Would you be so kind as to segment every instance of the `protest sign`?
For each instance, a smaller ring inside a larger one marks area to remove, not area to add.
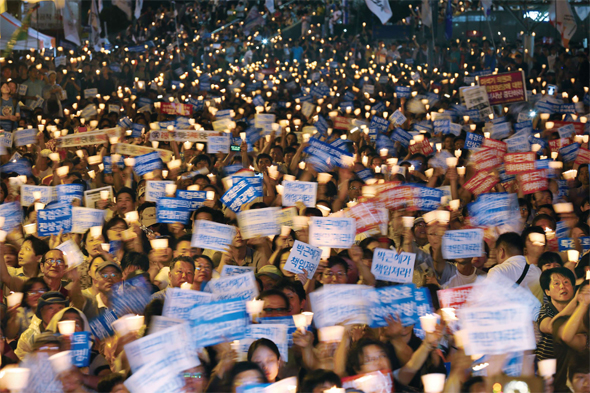
[[[222,270],[220,274],[221,277],[231,277],[250,272],[254,272],[254,266],[244,266],[230,265],[224,264]]]
[[[415,154],[420,153],[426,156],[428,156],[432,154],[433,153],[433,149],[428,139],[424,138],[421,142],[412,144],[410,144],[409,149],[409,153],[411,154]]]
[[[146,154],[135,157],[134,171],[138,176],[142,176],[150,172],[163,168],[163,164],[158,152],[151,152]]]
[[[390,116],[389,120],[393,123],[400,126],[404,124],[407,119],[399,109],[398,109]]]
[[[411,283],[412,281],[416,255],[411,253],[404,253],[398,254],[395,250],[379,249],[375,249],[372,262],[371,271],[377,280],[381,280],[400,283]]]
[[[548,189],[548,180],[546,175],[547,171],[543,169],[541,170],[535,170],[522,173],[518,174],[519,181],[522,188],[522,192],[526,195],[541,191]]]
[[[189,323],[182,323],[170,327],[156,333],[147,335],[129,343],[124,346],[129,365],[133,373],[137,372],[141,368],[155,359],[173,357],[177,358],[176,363],[181,371],[200,365],[196,351],[190,350],[193,348]]]
[[[176,142],[183,142],[187,141],[195,143],[199,142],[203,143],[208,142],[208,138],[213,135],[219,135],[219,132],[215,131],[199,130],[174,130],[170,131],[166,129],[161,130],[154,130],[150,131],[149,136],[149,141]]]
[[[152,317],[149,327],[148,334],[152,334],[163,330],[176,325],[186,322],[181,319],[172,318],[161,316],[156,315]]]
[[[467,285],[463,286],[440,290],[437,291],[439,302],[441,308],[450,308],[459,309],[466,303],[469,296],[473,288],[473,285]]]
[[[145,195],[145,201],[152,202],[158,202],[159,199],[166,197],[166,193],[165,189],[167,184],[174,184],[174,181],[154,181],[150,180],[146,182]]]
[[[64,202],[71,203],[75,199],[82,201],[84,193],[84,186],[81,184],[61,184],[56,186],[57,198],[58,202]]]
[[[168,288],[166,291],[166,295],[162,314],[164,317],[177,318],[186,321],[190,321],[190,312],[196,305],[201,304],[209,303],[213,301],[213,294],[204,292],[191,290],[186,290],[178,288]]]
[[[232,243],[236,233],[236,228],[233,226],[216,223],[212,221],[202,220],[197,220],[194,228],[191,242],[191,246],[194,247],[214,250],[223,252],[228,251],[230,243]]]
[[[207,142],[207,153],[211,154],[222,153],[228,153],[230,144],[230,134],[224,133],[221,135],[209,135]]]
[[[526,153],[509,153],[504,156],[505,166],[505,170],[506,174],[517,174],[521,172],[525,172],[530,171],[535,169],[536,153],[532,152],[528,152]]]
[[[419,321],[417,313],[415,296],[416,290],[415,284],[410,284],[385,287],[374,289],[372,288],[365,291],[364,296],[369,300],[369,306],[370,326],[374,328],[388,326],[386,319],[391,316],[400,318],[403,326],[409,326],[415,324]]]
[[[156,214],[157,222],[167,224],[177,223],[188,224],[190,217],[190,202],[186,200],[178,198],[163,197],[158,200]]]
[[[191,322],[192,336],[196,341],[196,347],[205,347],[215,345],[224,342],[238,340],[244,338],[248,324],[248,316],[246,312],[246,306],[244,300],[238,299],[219,301],[211,303],[197,305],[191,312],[190,316]],[[216,280],[216,281],[232,279],[237,277],[232,277]],[[254,276],[251,272],[252,280],[254,280]]]
[[[524,71],[517,71],[515,72],[505,73],[493,75],[480,76],[478,81],[480,86],[485,86],[488,96],[490,105],[496,105],[523,101],[527,100],[526,84],[524,78]]]
[[[519,134],[514,135],[506,140],[507,150],[508,153],[522,152],[526,152],[530,151],[529,135],[525,134]]]
[[[85,258],[77,244],[71,239],[60,244],[56,248],[62,251],[65,257],[66,261],[66,265],[68,269],[79,266],[83,263]]]
[[[38,129],[25,129],[23,130],[18,130],[14,132],[14,143],[16,147],[24,146],[29,145],[33,145],[37,143],[37,137]]]
[[[454,230],[446,231],[442,239],[442,248],[443,258],[449,260],[464,258],[480,257],[483,253],[483,236],[484,234],[482,229],[469,229],[467,230]]]
[[[163,102],[159,104],[159,113],[170,115],[187,116],[191,116],[192,114],[193,106],[188,104],[176,103],[167,103]]]
[[[297,216],[298,214],[297,209],[294,207],[290,207],[288,208],[284,208],[276,212],[277,223],[279,227],[286,226],[293,228],[294,226],[293,221],[293,217]]]
[[[395,86],[395,93],[398,99],[399,98],[409,98],[411,95],[411,89],[410,87],[402,86]]]
[[[308,273],[308,279],[312,279],[319,264],[321,258],[322,250],[316,247],[311,246],[303,242],[297,240],[295,241],[285,265],[283,269],[296,274],[303,273],[304,268]]]
[[[410,142],[413,138],[411,134],[404,130],[400,128],[395,128],[394,132],[391,138],[394,141],[398,142],[403,146],[407,148],[409,147],[410,143]]]
[[[464,148],[468,150],[473,150],[479,148],[483,142],[485,136],[469,132],[467,132],[466,140],[465,141]]]
[[[530,313],[526,305],[517,303],[501,303],[495,306],[481,307],[465,307],[457,311],[461,324],[461,328],[467,332],[467,339],[464,344],[466,355],[485,354],[491,355],[519,351],[532,350],[536,348],[535,337]]]
[[[345,159],[342,157],[353,157],[350,153],[344,150],[340,149],[318,140],[319,139],[311,138],[308,143],[308,146],[304,150],[304,152],[320,160],[325,164],[330,165],[335,165],[344,168],[348,166]]]
[[[84,203],[86,207],[94,209],[97,208],[97,202],[101,201],[101,197],[100,192],[103,191],[108,191],[109,193],[107,200],[112,202],[114,197],[112,186],[107,186],[100,188],[96,189],[88,190],[84,192]]]
[[[572,136],[576,134],[576,130],[573,124],[568,124],[557,128],[557,130],[560,138],[565,139],[571,138]]]
[[[177,357],[173,357],[161,357],[148,363],[135,372],[128,378],[124,382],[125,388],[131,393],[171,393],[181,391],[186,383],[178,371],[176,363]]]
[[[72,364],[76,367],[82,368],[83,367],[88,367],[90,363],[91,351],[92,344],[90,340],[90,333],[85,331],[80,332],[74,332],[70,337],[71,342],[71,346]]]
[[[159,154],[161,159],[165,162],[171,161],[172,156],[172,152],[167,150],[161,149],[155,149],[150,147],[144,146],[121,143],[115,144],[115,153],[126,156],[130,156],[133,157],[147,154],[155,151]]]
[[[34,192],[38,192],[42,195],[40,197],[39,202],[46,204],[57,200],[57,193],[54,187],[42,186],[36,186],[25,184],[21,184],[20,195],[21,195],[20,202],[23,207],[27,207],[31,205],[35,202],[34,197]]]
[[[580,144],[578,143],[573,143],[561,148],[559,151],[559,153],[562,157],[564,163],[575,161],[578,155],[578,153],[580,149]]]
[[[502,157],[499,156],[497,151],[493,149],[488,148],[484,148],[476,152],[471,155],[470,159],[475,165],[477,171],[488,171],[494,169],[502,164]]]
[[[284,324],[252,324],[247,327],[245,338],[241,339],[240,342],[239,353],[247,353],[250,346],[254,341],[263,338],[270,340],[278,346],[282,361],[288,362],[288,326]]]
[[[344,212],[345,217],[355,218],[356,233],[358,234],[369,231],[380,226],[382,223],[382,217],[374,200],[359,203],[353,206]]]
[[[370,324],[370,304],[365,296],[366,290],[371,288],[363,285],[341,284],[326,285],[309,294],[313,313],[314,311],[314,325],[319,328],[341,324]]]
[[[590,164],[590,150],[584,148],[580,148],[578,151],[575,161],[575,164],[580,165],[586,164]]]
[[[276,235],[280,233],[280,228],[277,223],[276,214],[280,209],[277,207],[268,207],[270,208],[255,209],[242,211],[237,214],[237,217],[240,229],[241,236],[244,240],[254,238],[260,237]]]
[[[88,88],[90,89],[86,89],[82,92],[84,93],[84,99],[93,98],[98,94],[98,89],[96,88]]]
[[[202,206],[206,199],[207,191],[189,190],[177,190],[176,197],[190,202],[189,209],[191,211],[197,210],[198,208]]]
[[[356,234],[356,229],[355,220],[351,218],[314,217],[310,217],[309,234],[309,244],[318,247],[345,248],[349,248],[354,242]]]
[[[49,209],[44,209],[37,211],[37,227],[38,235],[42,237],[44,236],[55,235],[62,231],[65,233],[70,233],[72,226],[72,206],[68,204],[55,208]]]
[[[496,140],[500,140],[505,138],[509,136],[510,132],[511,132],[510,123],[506,122],[501,122],[503,123],[494,123],[491,128],[491,138],[495,139]]]
[[[285,181],[281,184],[283,185],[282,204],[284,206],[295,206],[297,202],[301,201],[306,207],[315,207],[318,183],[314,182],[292,181]]]
[[[231,210],[236,213],[240,211],[243,205],[251,202],[257,198],[257,192],[255,188],[248,181],[244,179],[232,185],[232,187],[221,197],[221,202]]]
[[[73,135],[60,136],[57,140],[57,146],[62,149],[74,147],[78,148],[82,146],[101,145],[108,143],[110,137],[120,137],[121,133],[121,129],[118,127],[114,127],[116,128],[102,129],[88,132],[72,134]]]
[[[506,142],[488,138],[485,138],[481,146],[483,148],[493,149],[499,157],[503,157],[507,150],[507,146]]]
[[[479,171],[465,183],[463,187],[475,195],[479,195],[487,192],[493,188],[498,182],[498,178],[492,174],[485,171]]]
[[[0,205],[0,217],[4,217],[4,223],[0,229],[4,230],[5,232],[9,233],[17,227],[23,222],[23,211],[21,207],[18,202],[6,202]]]
[[[559,238],[558,240],[559,252],[561,252],[569,250],[576,249],[576,243],[575,239],[571,238],[563,237],[565,238]],[[580,237],[578,239],[584,253],[590,249],[590,237]]]

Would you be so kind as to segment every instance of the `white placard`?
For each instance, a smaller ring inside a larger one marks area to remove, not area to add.
[[[190,321],[190,312],[196,305],[201,304],[209,303],[213,301],[213,295],[209,293],[192,290],[186,290],[178,288],[168,288],[166,291],[166,297],[162,313],[164,317],[176,318],[181,320]]]
[[[215,223],[215,222],[203,220],[197,220],[194,228],[191,242],[191,246],[194,247],[208,249],[225,252],[229,250],[229,246],[232,242],[236,234],[236,228],[233,226]]]
[[[282,206],[295,206],[298,201],[300,201],[307,207],[315,207],[316,201],[318,183],[314,182],[292,181],[283,181],[282,186],[283,184]]]
[[[374,250],[373,259],[371,270],[376,279],[381,280],[400,283],[411,283],[412,281],[416,255],[412,253],[403,253],[399,254],[394,250],[390,250],[378,248]]]
[[[309,244],[318,247],[345,248],[349,248],[354,242],[356,234],[356,224],[354,218],[315,217],[311,217],[309,229]]]
[[[145,201],[152,202],[157,202],[161,198],[165,197],[166,193],[165,189],[167,184],[174,184],[174,181],[146,181],[145,197]]]
[[[280,233],[280,228],[277,222],[276,215],[280,209],[277,207],[268,207],[270,208],[257,209],[242,211],[237,214],[238,221],[241,233],[242,239],[249,239],[259,237],[276,235]]]
[[[289,254],[289,256],[284,267],[284,270],[298,274],[299,273],[303,273],[303,269],[307,270],[309,279],[312,279],[319,264],[322,254],[322,250],[319,248],[311,246],[303,242],[296,240]]]
[[[215,136],[211,135],[208,136],[207,145],[207,151],[209,154],[224,153],[228,153],[229,151],[230,141],[229,134],[223,133],[225,134]]]
[[[366,290],[372,288],[364,285],[344,284],[329,284],[309,294],[314,315],[314,322],[316,327],[319,328],[341,324],[370,324],[369,300],[364,295]]]
[[[468,230],[454,230],[446,231],[442,239],[442,250],[443,258],[448,260],[462,258],[470,258],[483,256],[483,238],[484,234],[482,229],[470,229]]]
[[[88,190],[84,192],[84,203],[87,208],[91,208],[93,209],[97,208],[97,203],[101,200],[100,191],[109,191],[109,195],[108,200],[112,202],[114,195],[113,191],[112,186],[107,186],[100,188],[96,189]]]
[[[71,232],[81,234],[85,233],[88,229],[94,226],[102,226],[104,223],[106,210],[95,209],[91,208],[79,207],[72,207],[72,228]]]
[[[222,269],[220,276],[223,277],[230,277],[250,272],[254,272],[254,267],[252,266],[243,266],[229,265],[225,264]]]
[[[247,272],[247,273],[229,277],[219,278],[220,279],[210,281],[208,285],[208,289],[213,294],[216,301],[223,300],[234,299],[251,300],[258,296],[258,289],[254,274],[253,272]]]

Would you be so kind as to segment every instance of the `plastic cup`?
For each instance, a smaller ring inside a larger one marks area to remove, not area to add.
[[[55,373],[59,374],[68,370],[72,368],[71,357],[71,351],[64,351],[57,354],[50,356],[49,359],[52,368]]]
[[[121,337],[124,336],[130,332],[129,326],[127,323],[126,319],[128,318],[127,316],[123,316],[117,320],[112,323],[111,325],[113,328]]]
[[[538,372],[540,376],[544,378],[548,378],[552,376],[556,373],[556,359],[545,359],[538,362]]]
[[[175,191],[176,193],[176,188],[177,188],[176,184],[166,184],[165,187],[165,191],[167,195],[174,195]]]
[[[420,320],[422,328],[425,332],[430,333],[434,332],[438,323],[438,315],[434,314],[429,314],[420,317]]]
[[[138,212],[136,211],[132,211],[125,214],[125,220],[129,223],[133,223],[138,221],[139,219]]]
[[[292,316],[296,327],[301,330],[303,330],[308,326],[307,323],[307,318],[305,315],[301,314],[297,314]]]
[[[328,327],[324,327],[319,329],[319,340],[322,342],[337,342],[341,341],[343,335],[345,330],[345,326],[332,326]]]
[[[424,393],[438,393],[443,391],[446,377],[445,374],[437,373],[427,374],[422,376],[422,380],[424,387]]]
[[[6,368],[1,371],[3,375],[2,379],[5,385],[5,387],[11,391],[19,391],[24,389],[28,386],[30,371],[30,369],[26,368]]]
[[[410,216],[403,216],[402,219],[404,228],[412,228],[413,226],[414,221],[414,217]]]
[[[134,332],[140,330],[142,327],[144,323],[144,316],[142,315],[136,315],[134,316],[129,316],[125,319],[126,325],[127,323],[127,328],[130,332]]]
[[[15,306],[20,304],[22,302],[23,294],[24,293],[18,292],[14,292],[12,293],[6,297],[7,301],[7,305],[9,309]]]
[[[63,335],[68,336],[72,335],[75,331],[75,321],[71,320],[66,320],[64,321],[59,321],[58,324],[58,328],[59,332]]]
[[[257,315],[261,313],[264,305],[264,301],[262,300],[252,300],[250,301],[246,301],[246,309],[249,315]]]

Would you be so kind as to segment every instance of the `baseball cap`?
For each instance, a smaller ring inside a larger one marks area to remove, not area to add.
[[[157,223],[156,214],[156,207],[147,207],[142,211],[141,218],[141,222],[145,227],[149,227],[156,224]]]
[[[97,274],[105,268],[110,266],[115,268],[120,272],[122,273],[122,271],[121,267],[117,264],[113,262],[109,261],[102,262],[96,269]]]
[[[259,277],[265,275],[275,280],[281,280],[283,277],[283,275],[279,268],[273,265],[266,265],[259,269],[257,275],[256,273],[256,277]]]
[[[59,292],[55,291],[51,291],[43,294],[39,299],[37,309],[35,315],[41,319],[41,314],[42,308],[48,305],[55,304],[60,304],[64,305],[64,307],[69,305],[69,300],[66,299],[65,295]]]

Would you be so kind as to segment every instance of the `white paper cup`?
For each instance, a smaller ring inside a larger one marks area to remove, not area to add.
[[[119,336],[124,336],[130,332],[129,327],[126,320],[128,317],[124,316],[113,322],[111,325],[115,331],[116,331]]]
[[[166,195],[174,195],[174,192],[175,194],[177,188],[176,184],[167,184],[166,183],[165,188]]]
[[[422,375],[422,380],[424,387],[424,393],[439,393],[443,391],[446,377],[445,374],[439,373],[430,374]]]
[[[206,191],[206,200],[212,200],[210,201],[214,200],[215,194],[215,192],[213,191]]]
[[[49,156],[50,160],[54,162],[56,162],[60,160],[60,156],[59,153],[50,153]]]
[[[72,335],[75,331],[75,324],[76,322],[72,320],[67,320],[63,321],[59,321],[58,323],[58,327],[60,334],[67,336],[68,336]]]
[[[125,219],[129,225],[130,224],[136,222],[139,220],[139,216],[137,211],[132,211],[125,214]]]
[[[427,315],[421,316],[420,319],[421,325],[423,330],[428,333],[431,333],[435,331],[438,324],[439,316],[436,314],[429,314]]]
[[[124,165],[127,167],[134,167],[135,163],[135,159],[131,157],[129,157],[124,159]]]
[[[7,232],[2,230],[0,230],[0,242],[4,242],[5,241],[7,236]]]
[[[283,177],[283,181],[295,181],[296,179],[296,177],[292,175],[287,175],[286,173]]]
[[[307,318],[305,315],[301,314],[297,314],[292,316],[296,327],[303,330],[304,329],[308,326],[307,323]]]
[[[575,250],[567,250],[568,261],[571,262],[578,262],[579,256],[580,255],[579,251]]]
[[[164,249],[168,248],[168,239],[154,239],[149,242],[154,250]]]
[[[281,236],[285,237],[289,235],[291,231],[291,228],[288,226],[281,226]]]
[[[64,351],[57,354],[50,356],[49,359],[52,368],[55,373],[59,374],[72,368],[71,355],[71,351]]]
[[[195,184],[196,185],[192,185],[188,186],[187,190],[192,191],[199,191],[200,188],[199,185]]]
[[[25,234],[30,235],[34,234],[36,231],[36,224],[34,223],[32,224],[24,225],[23,229],[24,227]]]
[[[69,172],[69,167],[67,166],[58,167],[56,171],[58,176],[62,177],[66,176]]]
[[[468,342],[468,331],[463,329],[464,330],[458,330],[454,333],[454,337],[455,343],[458,348],[465,348]]]
[[[36,202],[34,206],[35,206],[35,211],[43,210],[45,206],[45,204],[44,203]]]
[[[311,325],[313,318],[314,313],[312,312],[304,312],[301,314],[305,315],[306,319],[306,322],[307,326]]]
[[[431,211],[424,214],[423,217],[427,225],[429,225],[437,221],[438,217],[437,212],[435,211]]]
[[[253,300],[249,301],[246,301],[246,309],[249,315],[257,315],[261,313],[264,305],[264,300]]]
[[[458,199],[454,199],[456,200],[452,200],[449,202],[449,206],[453,211],[457,211],[460,207],[461,201]]]
[[[294,229],[296,230],[300,230],[306,228],[309,224],[309,217],[303,216],[295,216],[294,218],[293,216],[293,221]]]
[[[342,338],[345,331],[345,326],[331,326],[329,327],[324,327],[319,329],[319,340],[322,342],[339,342]]]
[[[35,191],[34,190],[33,195],[34,200],[40,200],[42,196],[42,193],[39,191]]]
[[[563,168],[563,162],[559,161],[550,161],[548,164],[549,168],[552,169],[559,169]]]
[[[456,167],[458,159],[455,157],[447,157],[446,160],[446,165],[449,167]]]
[[[332,176],[331,174],[327,173],[319,173],[318,176],[318,183],[320,184],[324,184],[331,180]]]
[[[92,165],[96,165],[101,163],[102,161],[102,156],[98,155],[94,155],[96,156],[92,156],[88,157],[88,164]]]
[[[544,378],[548,378],[552,376],[556,373],[556,359],[545,359],[538,362],[538,375]]]
[[[432,177],[434,172],[434,168],[430,168],[426,170],[425,169],[425,174],[427,178],[431,178]]]
[[[567,180],[573,180],[576,178],[577,174],[577,170],[573,169],[562,173],[563,177]]]
[[[28,386],[30,371],[30,369],[26,368],[4,368],[0,374],[2,374],[2,379],[6,388],[13,392],[19,391],[24,389]]]
[[[102,242],[101,247],[105,252],[109,252],[110,248],[110,244],[108,243],[103,243]]]
[[[544,246],[545,244],[545,235],[540,233],[530,233],[529,236],[529,240],[535,245]]]
[[[450,220],[450,212],[446,210],[436,210],[436,216],[438,221],[442,224],[447,224]]]
[[[141,329],[144,323],[144,316],[142,315],[134,315],[136,316],[131,316],[127,317],[125,321],[126,321],[127,327],[130,332],[135,332]]]
[[[192,284],[191,284],[187,282],[181,284],[180,288],[184,290],[191,290],[192,288]]]
[[[414,217],[410,216],[403,216],[402,219],[403,224],[404,228],[412,228],[413,226],[414,221]]]
[[[457,171],[458,175],[463,176],[465,175],[466,169],[463,165],[462,167],[457,167]]]
[[[103,190],[99,192],[101,193],[100,194],[101,200],[108,200],[110,193],[108,190]]]
[[[167,165],[170,170],[172,170],[180,167],[182,163],[182,161],[178,159],[176,160],[171,160]]]
[[[102,234],[102,226],[95,226],[90,228],[90,234],[92,237],[93,238],[97,238],[101,236]]]
[[[23,294],[24,293],[18,292],[14,292],[12,293],[6,297],[7,301],[7,305],[9,309],[15,306],[20,304],[22,302]]]

